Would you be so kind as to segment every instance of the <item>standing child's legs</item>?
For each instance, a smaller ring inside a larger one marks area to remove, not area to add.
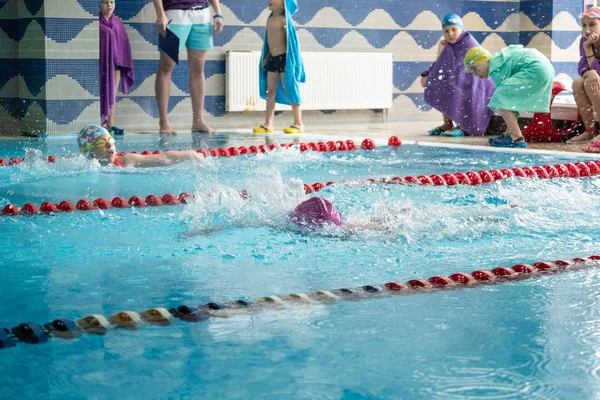
[[[507,130],[503,136],[511,136],[515,140],[524,138],[519,127],[517,118],[514,112],[507,110],[495,110],[504,120],[507,126]]]
[[[284,133],[304,133],[304,126],[302,120],[301,105],[296,103],[291,102],[292,111],[293,113],[294,121],[293,125],[287,128],[284,128]],[[285,84],[284,74],[281,74],[281,78],[283,87],[287,95],[287,90]]]
[[[114,117],[116,105],[116,102],[111,108],[110,112],[107,119],[106,127],[107,127],[109,131],[114,125]],[[121,71],[117,68],[114,73],[115,87],[115,93],[117,92],[120,82]]]
[[[172,72],[175,66],[175,62],[164,52],[160,52],[160,59],[155,84],[155,92],[159,115],[159,133],[164,134],[171,134],[176,132],[170,127],[168,119],[168,105],[170,96]]]
[[[205,89],[206,83],[204,70],[206,51],[202,50],[194,50],[188,49],[189,83],[189,89],[192,101],[193,117],[192,132],[198,132],[215,133],[216,131],[207,124],[203,119],[203,115],[205,96]]]
[[[267,91],[266,110],[264,127],[270,130],[274,130],[274,120],[276,103],[275,101],[277,90],[278,85],[281,78],[279,73],[269,71],[267,77]]]
[[[449,118],[447,116],[443,115],[443,125],[441,126],[441,130],[442,129],[445,131],[452,129],[454,126],[454,125],[453,121]]]
[[[292,107],[294,122],[293,126],[297,127],[300,130],[304,130],[304,126],[302,120],[302,115],[301,106],[300,104],[292,103],[291,105]]]
[[[595,93],[591,90],[590,85],[586,84],[585,79],[581,77],[577,77],[573,82],[573,92],[576,103],[584,124],[585,126],[585,132],[569,140],[568,143],[577,143],[591,140],[598,134],[593,117],[594,109],[600,110],[600,93]]]
[[[440,126],[430,130],[427,133],[430,135],[440,135],[445,132],[450,130],[453,129],[454,125],[453,121],[445,115],[441,115],[443,116],[443,124]]]
[[[527,144],[518,125],[517,115],[513,111],[500,109],[496,109],[495,112],[499,114],[504,120],[507,126],[507,129],[502,136],[489,139],[489,145],[496,147],[512,147],[525,148]]]

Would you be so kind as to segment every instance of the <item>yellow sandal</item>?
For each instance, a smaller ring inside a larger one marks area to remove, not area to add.
[[[304,129],[301,129],[296,126],[293,125],[287,128],[284,128],[284,133],[289,134],[295,134],[304,133]]]
[[[262,125],[258,127],[253,129],[253,132],[256,133],[272,133],[273,131],[274,130],[270,129],[264,125]]]

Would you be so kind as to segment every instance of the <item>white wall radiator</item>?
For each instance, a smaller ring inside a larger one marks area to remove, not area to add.
[[[306,110],[387,109],[392,108],[393,94],[393,54],[387,53],[303,52],[306,74],[306,84],[301,84],[302,108]],[[226,54],[226,110],[230,112],[251,111],[265,111],[266,101],[260,98],[259,89],[258,67],[260,60],[260,52],[238,52],[231,51]],[[291,107],[278,104],[276,110],[287,110]]]

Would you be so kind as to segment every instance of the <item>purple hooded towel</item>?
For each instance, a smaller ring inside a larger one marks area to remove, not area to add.
[[[109,114],[112,107],[116,101],[115,78],[115,69],[118,68],[121,72],[122,93],[128,94],[134,82],[133,60],[130,43],[124,26],[122,21],[114,15],[108,21],[101,13],[99,17],[100,33],[100,89],[101,123],[106,123]]]
[[[429,70],[428,78],[424,93],[426,103],[457,123],[459,127],[469,135],[478,136],[484,135],[486,131],[493,112],[487,106],[496,88],[491,79],[480,79],[466,72],[464,65],[464,58],[468,50],[480,45],[468,32],[464,32],[455,44],[447,44]]]

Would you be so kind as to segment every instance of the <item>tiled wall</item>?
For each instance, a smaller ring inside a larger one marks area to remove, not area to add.
[[[499,1],[465,0],[446,1],[434,0],[300,0],[300,9],[296,18],[302,49],[308,51],[392,52],[394,56],[394,106],[389,115],[389,120],[437,118],[438,114],[424,104],[418,76],[435,59],[437,42],[441,36],[440,20],[446,13],[454,12],[462,16],[466,27],[484,46],[494,51],[508,44],[518,43],[540,49],[553,61],[560,79],[569,82],[575,74],[578,55],[579,15],[582,9],[582,0],[515,0]],[[59,134],[76,132],[84,124],[99,121],[98,85],[98,0],[0,0],[0,105],[1,133],[42,133]],[[225,113],[225,52],[229,50],[261,50],[268,0],[221,0],[227,29],[215,39],[215,49],[209,53],[206,64],[207,92],[205,108],[210,122],[219,127],[246,126],[248,120],[261,118],[260,114]],[[158,113],[154,97],[154,80],[158,59],[154,9],[150,0],[117,0],[116,14],[124,20],[134,51],[136,83],[129,95],[119,95],[117,107],[117,121],[129,130],[156,130]],[[188,97],[186,55],[182,54],[183,60],[174,72],[174,85],[169,106],[172,124],[180,130],[191,127],[191,104]],[[307,115],[307,122],[347,120],[349,112],[324,113],[314,112]],[[381,117],[370,111],[352,113],[353,118],[366,121]]]

